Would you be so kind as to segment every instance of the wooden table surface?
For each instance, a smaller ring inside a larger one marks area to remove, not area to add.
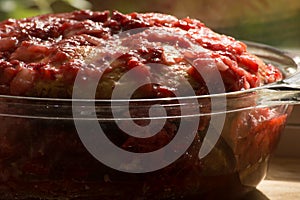
[[[256,190],[245,197],[243,200],[284,200],[300,200],[300,158],[281,158],[277,157],[272,159],[266,179],[260,183]]]

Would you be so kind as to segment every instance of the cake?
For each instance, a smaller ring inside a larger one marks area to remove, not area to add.
[[[49,14],[23,19],[8,19],[0,23],[0,95],[18,99],[24,97],[57,100],[49,104],[36,105],[23,102],[11,103],[9,98],[0,107],[1,113],[5,113],[14,108],[16,113],[29,113],[31,108],[44,109],[57,107],[54,112],[58,113],[56,118],[33,117],[29,114],[24,117],[1,115],[0,148],[0,199],[51,199],[55,198],[80,199],[180,199],[210,199],[233,195],[240,195],[250,187],[254,187],[262,178],[267,160],[278,140],[279,135],[285,124],[287,113],[281,113],[275,108],[254,109],[226,114],[226,121],[222,135],[211,153],[203,159],[198,159],[198,153],[210,121],[210,116],[201,117],[194,141],[185,153],[176,161],[163,169],[152,172],[138,174],[119,171],[106,166],[93,157],[87,150],[79,138],[73,121],[60,117],[60,109],[64,109],[66,105],[60,105],[59,99],[72,99],[74,90],[79,90],[80,98],[86,98],[86,91],[90,91],[88,82],[97,83],[94,98],[101,100],[109,100],[115,97],[113,91],[121,84],[128,88],[140,79],[147,80],[147,84],[138,88],[130,94],[132,99],[156,99],[192,95],[185,91],[186,82],[190,85],[195,96],[210,95],[208,84],[214,84],[220,76],[224,89],[215,91],[232,92],[241,91],[278,81],[284,77],[277,67],[267,63],[248,51],[246,44],[231,37],[217,33],[198,20],[189,18],[179,19],[170,15],[158,13],[139,13],[123,14],[117,11],[111,13],[107,11],[101,12],[83,10],[67,13]],[[104,120],[99,122],[109,139],[120,148],[137,153],[146,153],[162,148],[174,138],[180,123],[180,118],[169,118],[157,135],[150,138],[136,138],[125,133],[113,122]],[[134,116],[141,116],[144,112],[134,105],[130,112]],[[131,71],[135,69],[133,78],[123,80],[122,76]],[[144,126],[148,124],[148,120],[138,120],[137,124]],[[210,67],[216,67],[219,77],[212,73]],[[255,95],[248,98],[254,104]],[[78,77],[79,72],[84,75]],[[171,111],[180,113],[176,109]],[[15,108],[17,104],[22,106]]]

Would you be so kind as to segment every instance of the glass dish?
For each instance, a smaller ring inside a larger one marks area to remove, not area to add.
[[[287,103],[259,104],[257,91],[245,91],[223,95],[210,95],[206,96],[159,99],[113,100],[48,99],[0,95],[0,199],[123,199],[201,199],[238,198],[254,188],[265,177],[269,160],[279,140],[292,106]],[[251,52],[280,68],[287,78],[298,71],[298,66],[293,59],[284,53],[271,47],[253,43],[247,43]],[[139,130],[158,133],[142,138],[138,138]],[[127,134],[134,131],[135,135]],[[162,127],[158,130],[154,127]]]

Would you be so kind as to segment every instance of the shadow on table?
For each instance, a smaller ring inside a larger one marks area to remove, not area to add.
[[[240,199],[238,200],[270,200],[267,196],[260,191],[256,189],[248,193],[243,197]]]

